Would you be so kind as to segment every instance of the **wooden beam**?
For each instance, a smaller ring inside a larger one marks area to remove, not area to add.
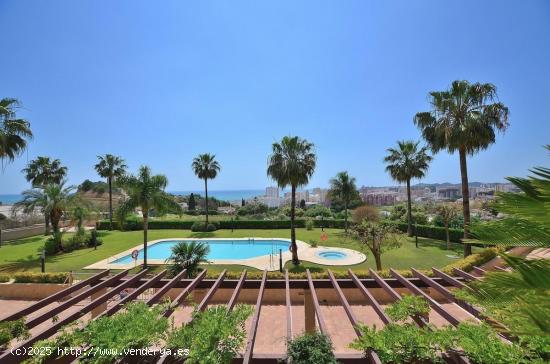
[[[399,301],[402,299],[401,295],[397,292],[391,287],[373,270],[369,268],[369,273],[384,290],[397,301]],[[428,324],[424,318],[418,315],[412,315],[411,317],[417,324],[417,325],[421,327],[428,326]]]
[[[453,272],[468,281],[475,281],[480,280],[480,278],[473,275],[457,268],[453,268]]]
[[[147,281],[132,292],[122,299],[116,304],[111,307],[97,317],[95,318],[97,319],[103,316],[110,316],[119,311],[126,304],[135,299],[142,293],[146,290],[150,288],[153,284],[160,280],[168,271],[164,270],[152,278]]]
[[[204,278],[206,276],[207,270],[203,270],[188,286],[184,288],[182,292],[170,303],[170,305],[163,314],[164,317],[169,317],[173,312],[184,300],[192,291]]]
[[[187,271],[184,269],[169,281],[164,286],[160,288],[160,290],[153,295],[146,303],[149,307],[156,303],[180,280],[184,277]]]
[[[330,279],[336,292],[339,299],[352,325],[355,332],[358,337],[362,336],[362,334],[358,327],[359,323],[348,301],[333,274],[331,270],[327,270]],[[371,364],[381,364],[381,361],[376,352],[369,349],[366,354]]]
[[[441,285],[422,273],[412,267],[411,269],[414,275],[422,280],[431,287],[436,290],[449,300],[454,302],[469,313],[476,317],[476,318],[481,319],[482,317],[481,312],[476,308],[470,304],[462,300],[457,299],[454,294],[445,287]]]
[[[434,267],[432,267],[432,271],[438,276],[448,283],[458,288],[463,288],[467,287],[464,283],[449,275],[445,273]]]
[[[71,286],[63,290],[49,296],[2,319],[0,322],[16,320],[40,309],[67,296],[72,293],[81,289],[87,286],[95,283],[108,274],[110,270],[105,270],[89,278]]]
[[[473,271],[477,273],[478,274],[482,275],[486,274],[486,271],[483,269],[477,266],[473,266]]]
[[[69,307],[77,303],[90,296],[94,293],[105,287],[107,287],[111,284],[119,281],[123,277],[129,273],[130,269],[127,269],[104,281],[83,291],[72,298],[65,301],[57,306],[52,308],[43,314],[32,319],[25,323],[28,329],[32,328],[49,319],[55,316]]]
[[[450,323],[454,326],[458,326],[461,321],[457,319],[450,313],[440,304],[432,298],[426,293],[411,283],[405,278],[393,269],[390,269],[390,271],[395,278],[397,279],[407,288],[414,294],[423,297],[435,311],[443,317]]]
[[[251,330],[247,344],[245,353],[243,359],[243,364],[250,364],[252,361],[254,344],[255,342],[261,309],[262,301],[264,293],[265,287],[265,283],[267,279],[267,270],[264,270],[262,278],[262,283],[259,292],[251,325]]]
[[[245,282],[247,274],[247,269],[243,270],[243,271],[230,299],[227,306],[229,311],[233,309],[236,304],[238,297],[243,286]]]
[[[201,302],[197,307],[198,312],[199,311],[204,311],[207,307],[209,302],[216,292],[218,288],[225,278],[225,277],[227,270],[223,270],[216,281],[207,293]]]
[[[384,310],[375,298],[361,282],[359,278],[355,275],[351,269],[349,268],[348,273],[351,277],[353,281],[362,294],[367,298],[367,300],[374,310],[385,324],[390,324],[391,320],[387,315]]]
[[[288,270],[285,270],[285,287],[286,305],[287,327],[287,341],[292,340],[293,336],[292,329],[292,313],[291,300],[290,291],[289,274]]]
[[[309,269],[307,269],[306,272],[309,287],[313,301],[316,315],[320,330],[322,334],[328,335],[328,331],[322,314],[318,298],[316,293],[314,284]]]

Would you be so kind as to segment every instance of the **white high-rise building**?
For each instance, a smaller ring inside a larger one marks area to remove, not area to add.
[[[265,194],[266,197],[273,198],[279,198],[279,188],[270,186],[271,187],[266,187]]]

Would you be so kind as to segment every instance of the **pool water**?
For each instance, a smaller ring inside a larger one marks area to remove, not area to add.
[[[245,259],[272,254],[279,254],[279,248],[284,252],[288,250],[289,242],[287,241],[274,239],[266,240],[256,240],[252,239],[242,240],[214,240],[202,239],[199,241],[210,245],[210,252],[207,257],[208,260],[231,259]],[[147,254],[148,259],[166,260],[170,257],[172,247],[181,241],[190,242],[194,240],[167,240],[153,244],[148,247]],[[111,263],[118,264],[125,264],[134,262],[130,254],[117,259]],[[138,260],[143,259],[143,249],[139,249]]]
[[[343,252],[337,251],[325,251],[317,254],[319,257],[330,260],[336,260],[343,259],[347,257],[347,254]]]

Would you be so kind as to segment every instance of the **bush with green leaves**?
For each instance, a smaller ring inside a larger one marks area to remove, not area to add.
[[[16,339],[25,339],[30,336],[27,328],[26,328],[24,319],[18,319],[20,320],[0,322],[0,348],[4,348],[11,340]]]
[[[62,247],[62,241],[63,233],[61,232],[56,232],[49,238],[48,238],[44,244],[44,249],[46,253],[46,255],[53,255],[61,251]]]
[[[148,348],[154,345],[159,345],[165,337],[165,333],[170,327],[168,319],[160,315],[167,308],[165,304],[157,305],[151,308],[145,302],[134,302],[125,306],[124,310],[112,316],[105,316],[92,321],[82,329],[78,329],[79,323],[75,322],[64,329],[60,335],[53,339],[35,343],[34,348],[48,347],[53,349],[51,353],[45,352],[41,355],[32,356],[29,362],[34,363],[46,363],[50,359],[57,357],[57,349],[83,347],[83,354],[79,357],[79,362],[100,364],[116,362],[122,358],[128,350]],[[133,362],[142,358],[131,358]]]
[[[306,230],[310,231],[313,230],[314,226],[314,224],[313,220],[309,219],[307,220],[306,220],[305,224]]]
[[[321,333],[318,332],[314,333],[305,333],[290,340],[287,345],[287,359],[294,364],[309,364],[313,363],[318,364],[337,364],[333,351],[333,347],[329,338]]]
[[[429,314],[430,310],[430,306],[426,299],[419,296],[411,295],[404,295],[402,299],[388,306],[385,310],[386,314],[393,320],[402,322],[407,320],[411,316],[421,316],[425,317]]]
[[[204,222],[200,222],[198,221],[193,223],[191,227],[191,231],[196,232],[212,232],[217,230],[217,226],[212,223],[205,224]]]
[[[202,312],[194,312],[191,322],[172,332],[167,339],[167,347],[174,351],[177,349],[189,349],[189,354],[186,359],[185,364],[230,364],[236,356],[237,357],[246,339],[245,321],[252,314],[252,310],[251,306],[237,305],[234,310],[230,311],[225,306],[219,306],[211,307]]]

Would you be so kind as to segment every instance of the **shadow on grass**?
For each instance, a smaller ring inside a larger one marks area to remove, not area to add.
[[[15,246],[24,244],[31,243],[41,242],[45,237],[44,235],[38,235],[32,237],[21,239],[6,241],[2,241],[2,246]]]

